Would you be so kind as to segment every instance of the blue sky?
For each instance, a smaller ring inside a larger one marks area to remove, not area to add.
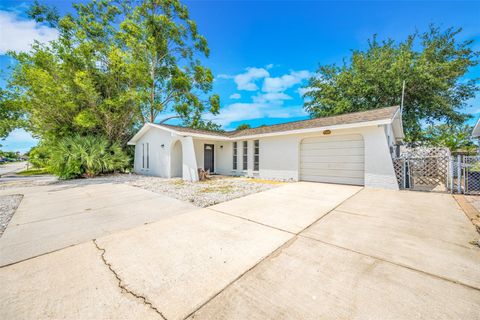
[[[463,27],[462,39],[475,39],[475,49],[480,51],[480,2],[445,1],[435,2],[376,2],[266,1],[185,1],[190,11],[191,17],[197,22],[199,31],[207,38],[211,51],[210,59],[204,61],[215,73],[214,92],[220,94],[222,103],[222,113],[213,119],[228,129],[235,128],[238,124],[246,122],[252,125],[270,124],[306,118],[299,89],[320,64],[340,63],[349,56],[351,50],[365,48],[369,37],[376,33],[381,39],[389,37],[400,41],[416,30],[423,31],[432,23],[445,27]],[[21,13],[28,6],[28,2],[0,0],[0,69],[5,70],[10,60],[1,54],[8,48],[23,48],[35,37],[46,41],[55,34],[29,21],[25,21]],[[18,129],[2,143],[5,149],[26,151],[36,142],[26,133]],[[42,2],[56,6],[62,14],[71,10],[71,2],[64,0],[47,0]],[[480,96],[476,95],[465,112],[480,116]],[[480,78],[480,66],[469,71],[467,78]],[[4,31],[7,24],[9,32]]]

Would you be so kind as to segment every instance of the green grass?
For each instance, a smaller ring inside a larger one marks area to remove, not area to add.
[[[49,171],[45,168],[32,168],[34,169],[29,169],[24,171],[18,172],[17,175],[22,176],[33,176],[38,175],[49,174]]]

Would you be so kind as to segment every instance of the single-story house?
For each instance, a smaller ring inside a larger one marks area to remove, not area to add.
[[[202,168],[216,174],[255,177],[266,179],[321,182],[360,185],[377,188],[399,189],[392,160],[397,145],[401,144],[404,138],[401,109],[396,106],[335,116],[305,120],[241,130],[219,132],[162,124],[146,123],[128,143],[135,146],[134,172],[142,174],[168,178],[179,177],[189,181],[198,181],[198,168]]]

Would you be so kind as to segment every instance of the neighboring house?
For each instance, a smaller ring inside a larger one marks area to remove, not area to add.
[[[480,118],[479,118],[476,123],[473,129],[472,133],[472,137],[478,140],[480,139]]]
[[[399,189],[393,166],[392,158],[396,145],[400,144],[404,137],[400,107],[390,107],[367,111],[261,127],[227,132],[216,132],[169,125],[148,123],[129,141],[129,145],[135,145],[134,169],[136,173],[170,178],[179,177],[189,181],[198,181],[198,167],[214,173],[228,175],[239,175],[269,179],[294,180],[361,185],[377,188]]]

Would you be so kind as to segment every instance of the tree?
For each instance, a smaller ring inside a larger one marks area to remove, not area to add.
[[[17,127],[21,126],[22,122],[22,113],[19,107],[14,100],[10,99],[10,95],[9,92],[0,88],[0,139],[6,138],[11,131]]]
[[[305,108],[314,118],[396,105],[400,104],[401,99],[402,81],[406,82],[404,106],[404,126],[408,142],[422,140],[422,123],[432,123],[436,121],[444,121],[450,124],[461,124],[468,116],[460,111],[466,105],[466,101],[474,96],[478,88],[476,80],[463,80],[470,67],[477,65],[479,53],[472,50],[472,41],[458,41],[457,37],[461,30],[449,28],[443,32],[434,25],[426,32],[413,34],[404,41],[397,43],[391,39],[379,42],[375,36],[369,42],[366,51],[354,50],[348,63],[340,67],[333,65],[320,66],[315,76],[310,79],[307,88]]]
[[[236,130],[240,130],[249,129],[251,128],[250,124],[246,123],[245,123],[238,125],[236,128]]]
[[[445,147],[449,148],[451,152],[461,151],[465,151],[470,152],[475,150],[476,146],[473,142],[471,136],[473,127],[469,125],[461,125],[439,124],[431,125],[426,128],[424,132],[425,141],[427,145],[439,147]]]
[[[174,112],[181,116],[184,122],[192,127],[209,124],[200,118],[206,112],[218,113],[219,99],[217,95],[206,96],[211,89],[213,78],[211,71],[200,64],[195,58],[197,54],[209,55],[206,40],[198,34],[195,23],[189,19],[187,9],[177,0],[144,0],[132,7],[133,1],[118,2],[113,0],[94,0],[85,4],[75,4],[76,14],[59,17],[54,10],[36,3],[29,11],[31,17],[40,22],[47,22],[59,31],[59,39],[49,44],[34,44],[29,52],[9,53],[18,61],[8,82],[8,102],[11,118],[19,114],[25,121],[21,123],[26,129],[42,139],[55,141],[75,134],[105,136],[111,143],[118,141],[123,146],[132,135],[133,131],[146,121],[153,122],[160,112]],[[4,134],[14,128],[2,118],[0,127]]]
[[[172,110],[186,119],[190,126],[204,126],[200,122],[202,114],[208,106],[210,113],[218,114],[220,105],[218,95],[213,95],[205,99],[205,95],[212,89],[213,75],[210,69],[203,67],[195,57],[196,53],[208,57],[209,53],[206,39],[198,33],[196,23],[189,18],[189,14],[186,7],[176,0],[151,0],[143,2],[135,8],[120,25],[121,31],[119,35],[128,51],[137,72],[133,73],[135,77],[140,98],[140,109],[145,121],[154,122],[159,113],[166,110]]]

